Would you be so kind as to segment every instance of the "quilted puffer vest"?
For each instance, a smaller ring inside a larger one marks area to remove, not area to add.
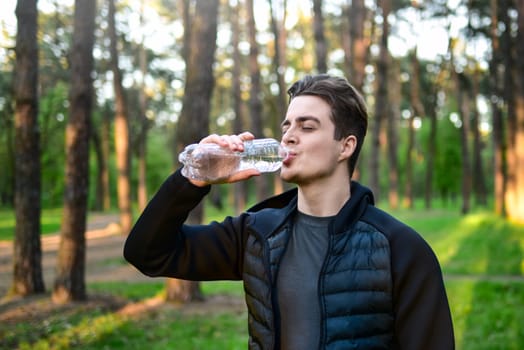
[[[319,349],[391,349],[393,345],[393,328],[392,281],[389,243],[385,236],[370,225],[362,221],[337,218],[330,226],[330,236],[328,253],[324,261],[319,283],[319,299],[322,317]],[[294,209],[292,203],[288,208],[274,209],[265,209],[254,214],[245,250],[243,276],[248,310],[249,348],[253,350],[278,350],[279,339],[278,312],[274,289],[279,263],[290,235],[289,216]],[[353,213],[352,217],[361,217],[367,203],[361,203],[360,208],[348,208],[346,214]],[[339,215],[345,214],[343,209]]]

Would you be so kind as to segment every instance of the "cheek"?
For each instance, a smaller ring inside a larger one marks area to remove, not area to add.
[[[308,150],[309,155],[312,156],[309,158],[314,158],[316,162],[319,162],[323,164],[328,163],[335,161],[338,157],[338,149],[334,149],[334,147],[328,142],[319,142]]]

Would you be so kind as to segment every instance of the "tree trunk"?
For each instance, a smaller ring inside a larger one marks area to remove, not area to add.
[[[376,95],[375,104],[375,117],[371,136],[372,140],[370,156],[370,186],[375,196],[375,200],[378,202],[380,198],[380,158],[381,146],[380,137],[383,121],[387,119],[388,93],[387,89],[389,52],[387,47],[389,32],[389,27],[388,18],[391,8],[390,0],[381,0],[380,4],[382,11],[383,20],[382,27],[382,34],[380,42],[380,51],[377,63]]]
[[[471,182],[471,178],[472,174],[471,171],[469,143],[470,127],[470,88],[465,76],[459,74],[454,72],[457,94],[457,100],[459,108],[459,113],[461,117],[462,125],[460,129],[461,140],[462,182],[461,189],[462,187],[462,206],[461,210],[462,214],[466,214],[470,212]],[[451,67],[455,67],[453,63]]]
[[[256,34],[255,15],[254,11],[253,0],[246,0],[248,23],[248,34],[250,46],[249,59],[249,71],[251,79],[251,84],[249,106],[249,110],[252,126],[252,131],[258,139],[259,138],[264,137],[264,126],[262,113],[263,109],[262,102],[262,93],[261,86],[260,69],[258,61],[258,43],[256,39]],[[269,182],[267,176],[259,176],[255,178],[257,200],[260,201],[269,195]]]
[[[16,107],[12,104],[6,104],[0,114],[0,128],[5,134],[5,145],[3,146],[5,151],[5,160],[6,160],[3,178],[2,179],[2,186],[0,189],[0,205],[5,205],[9,207],[14,207],[15,171],[15,164],[14,135],[14,119],[15,113],[13,108]],[[14,95],[14,91],[9,91],[5,96],[7,100],[15,101]]]
[[[103,189],[103,208],[105,212],[111,208],[110,178],[109,169],[109,161],[111,149],[110,144],[111,135],[110,134],[112,113],[111,113],[105,108],[102,114],[101,144],[101,148],[104,160],[104,166],[101,172],[101,181]]]
[[[413,185],[413,156],[415,145],[415,135],[414,122],[416,116],[422,117],[426,114],[420,98],[420,71],[419,62],[417,56],[417,51],[416,47],[414,51],[410,56],[412,69],[410,83],[410,94],[411,114],[408,123],[408,143],[407,147],[406,170],[405,198],[404,203],[406,208],[413,208],[414,196]]]
[[[146,171],[147,166],[146,162],[147,146],[147,137],[149,126],[149,121],[146,115],[148,102],[147,99],[145,79],[148,65],[146,50],[144,44],[144,36],[142,36],[142,40],[139,46],[139,65],[141,73],[141,84],[139,94],[139,121],[138,142],[138,186],[137,195],[139,212],[140,211],[144,210],[148,201],[147,182],[146,180],[147,176]],[[144,0],[141,0],[141,5],[140,22],[143,27],[144,4]]]
[[[413,110],[412,110],[408,120],[408,124],[407,129],[408,134],[406,150],[405,187],[404,199],[403,204],[405,208],[412,209],[414,205],[413,182],[413,156],[415,145],[415,134],[414,125],[415,115]]]
[[[515,49],[513,42],[513,36],[510,30],[505,30],[499,38],[500,48],[500,62],[504,73],[501,77],[502,84],[501,91],[506,108],[505,142],[506,142],[505,156],[506,166],[506,186],[505,199],[508,210],[508,214],[512,210],[511,206],[515,205],[518,201],[511,197],[516,193],[518,185],[516,181],[517,174],[514,172],[517,168],[517,155],[515,146],[517,130],[517,95],[518,83],[514,77],[518,75],[516,66],[515,66],[513,57]],[[510,2],[499,2],[497,15],[499,23],[503,24],[507,29],[514,25],[508,16]]]
[[[365,25],[367,17],[367,11],[365,5],[364,0],[353,0],[346,16],[349,21],[349,38],[345,55],[345,59],[350,81],[358,91],[363,91],[365,76],[365,67],[368,62],[368,55],[370,43],[369,38],[365,36]]]
[[[103,189],[104,191],[103,182],[103,174],[105,163],[104,155],[102,150],[102,146],[100,134],[95,125],[91,125],[90,136],[95,155],[96,167],[97,170],[95,182],[95,199],[93,207],[94,211],[103,211],[103,200],[104,196]]]
[[[327,73],[327,44],[324,32],[324,20],[322,12],[322,0],[313,0],[313,10],[314,14],[313,23],[313,28],[316,47],[315,45],[315,49],[317,66],[317,73]]]
[[[280,124],[285,115],[287,107],[287,88],[284,76],[287,64],[286,55],[286,32],[285,28],[286,10],[286,1],[284,1],[283,8],[283,16],[280,20],[276,14],[276,9],[274,8],[273,1],[269,0],[271,20],[271,27],[274,38],[274,49],[273,64],[277,80],[277,84],[279,88],[279,92],[277,98],[277,118],[275,118],[275,131],[280,132]]]
[[[515,130],[513,148],[513,154],[514,160],[510,163],[514,168],[510,170],[514,177],[513,181],[513,185],[508,193],[506,207],[508,211],[508,217],[519,222],[524,222],[524,128],[524,63],[522,59],[518,59],[516,64],[515,95]],[[518,28],[516,44],[516,57],[523,57],[524,53],[524,0],[517,1],[518,24]]]
[[[286,114],[287,106],[287,90],[286,81],[284,77],[287,65],[286,54],[286,30],[285,25],[287,13],[287,1],[284,0],[282,6],[282,18],[278,18],[272,0],[269,0],[269,10],[271,17],[271,30],[273,33],[274,40],[275,54],[273,57],[273,64],[277,78],[278,92],[276,103],[276,111],[271,118],[271,123],[274,134],[279,135],[281,134],[280,125]],[[284,184],[279,176],[274,176],[273,179],[274,194],[282,193],[284,190]]]
[[[178,122],[176,139],[178,152],[188,144],[197,142],[208,134],[209,126],[209,118],[211,106],[211,97],[214,86],[213,66],[216,43],[217,22],[219,0],[197,0],[193,13],[188,7],[183,12],[192,13],[192,16],[187,16],[186,21],[191,20],[191,23],[186,22],[186,29],[190,28],[185,35],[190,35],[190,40],[184,39],[188,46],[183,49],[186,56],[186,80],[182,111]],[[166,285],[168,301],[184,303],[193,300],[200,300],[202,297],[198,283],[189,281],[168,279]],[[203,207],[202,203],[190,213],[186,222],[190,224],[201,224],[203,217]]]
[[[433,175],[435,163],[436,154],[437,134],[437,123],[436,106],[432,106],[429,111],[428,115],[430,125],[430,129],[428,138],[427,142],[427,159],[426,163],[425,184],[425,208],[429,210],[432,206],[433,182]]]
[[[364,0],[353,0],[345,5],[343,9],[343,16],[346,20],[343,25],[341,42],[344,52],[344,62],[345,72],[350,82],[358,91],[363,92],[365,76],[365,67],[368,62],[370,41],[369,36],[365,36],[365,26],[368,12],[365,7]],[[358,161],[352,178],[357,181],[361,178],[363,168]]]
[[[484,166],[482,158],[482,144],[480,132],[480,128],[479,113],[476,102],[476,96],[478,96],[479,85],[478,80],[479,71],[475,70],[473,78],[473,85],[472,93],[473,97],[471,101],[472,115],[472,125],[471,129],[473,134],[473,187],[477,204],[483,206],[487,206],[487,190]]]
[[[244,119],[242,94],[241,85],[241,69],[242,65],[241,54],[239,49],[241,29],[239,20],[240,18],[240,5],[237,3],[234,8],[230,8],[229,14],[232,27],[232,40],[231,45],[233,49],[232,85],[233,103],[233,109],[235,114],[235,118],[233,124],[233,132],[236,134],[240,133],[244,131]],[[240,213],[245,209],[247,201],[247,182],[241,181],[233,184],[234,190],[234,205],[236,213]]]
[[[492,113],[494,160],[493,158],[494,174],[494,190],[495,212],[506,217],[506,207],[505,202],[507,183],[506,147],[505,134],[505,130],[503,114],[500,106],[496,99],[491,99]],[[490,75],[490,86],[492,94],[498,98],[502,98],[502,88],[501,86],[503,81],[500,76],[501,61],[500,56],[501,56],[500,43],[498,33],[498,2],[495,0],[490,0],[491,14],[491,22],[490,33],[492,48],[492,58],[489,65]]]
[[[42,256],[40,239],[41,199],[41,182],[40,151],[39,147],[40,135],[38,124],[38,48],[37,39],[38,17],[36,0],[18,0],[16,8],[17,24],[15,74],[14,78],[15,114],[15,212],[16,220],[13,265],[13,282],[9,295],[26,295],[45,292],[42,270]]]
[[[399,143],[398,128],[400,121],[401,88],[399,79],[400,73],[399,63],[395,62],[391,66],[390,73],[388,78],[389,88],[389,101],[390,101],[387,119],[387,132],[388,146],[387,148],[388,164],[389,169],[388,174],[389,185],[388,186],[388,198],[389,206],[393,209],[397,209],[399,205],[399,183],[398,160],[397,147]]]
[[[107,106],[103,106],[101,112],[101,120],[99,125],[93,124],[91,128],[91,138],[95,153],[97,166],[96,183],[96,189],[95,210],[106,211],[110,210],[111,204],[109,168],[110,146],[110,137],[111,117],[112,113]],[[92,100],[96,100],[95,94]]]
[[[95,197],[94,209],[98,211],[106,211],[110,209],[111,200],[110,197],[109,171],[110,135],[110,121],[111,113],[106,105],[101,107],[101,118],[99,122],[92,123],[90,134],[93,148],[95,153],[96,162]],[[96,93],[93,93],[93,101],[96,101]]]
[[[120,220],[121,232],[125,234],[130,232],[132,225],[131,198],[130,175],[130,154],[129,117],[125,93],[122,84],[122,75],[119,66],[119,60],[117,46],[117,37],[115,25],[115,0],[109,0],[108,25],[108,30],[110,39],[111,67],[113,74],[113,84],[115,96],[115,145],[117,169],[117,180],[118,204],[120,216]]]
[[[64,207],[58,256],[57,269],[52,298],[54,302],[62,303],[77,300],[86,300],[85,273],[86,246],[85,239],[87,208],[89,168],[89,136],[93,94],[92,83],[94,31],[96,0],[75,0],[74,26],[71,56],[70,114],[66,132],[66,165]]]
[[[281,135],[280,126],[282,121],[285,116],[287,108],[287,87],[285,81],[285,70],[287,66],[286,53],[286,36],[285,23],[287,12],[287,0],[283,1],[282,9],[283,11],[282,18],[277,18],[272,0],[269,1],[271,20],[271,27],[274,37],[274,51],[273,64],[279,90],[277,95],[276,110],[271,121],[275,135]],[[274,193],[277,194],[284,191],[284,185],[280,176],[274,176]]]

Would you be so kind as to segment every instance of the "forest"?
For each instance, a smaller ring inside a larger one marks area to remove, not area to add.
[[[41,263],[42,212],[58,208],[61,212],[60,237],[52,298],[57,304],[86,299],[86,232],[88,213],[116,213],[121,234],[129,232],[135,219],[164,179],[179,166],[177,156],[184,147],[211,133],[228,134],[249,130],[257,137],[281,138],[280,125],[288,105],[287,87],[306,74],[326,73],[343,76],[365,97],[369,112],[369,129],[354,178],[371,188],[378,203],[394,210],[426,210],[447,207],[464,216],[480,208],[494,214],[504,222],[524,224],[524,59],[524,15],[524,1],[468,0],[310,0],[148,0],[19,0],[1,5],[0,30],[0,212],[12,212],[16,222],[12,237],[14,248],[12,281],[8,294],[22,296],[45,292]],[[233,186],[213,186],[209,208],[228,208],[238,213],[255,201],[283,191],[287,186],[274,173]],[[167,280],[167,298],[185,301],[199,297],[199,283]],[[203,206],[188,219],[200,223],[206,215]]]

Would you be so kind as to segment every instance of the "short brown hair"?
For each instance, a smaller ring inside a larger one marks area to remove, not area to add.
[[[328,74],[320,74],[318,75],[308,75],[294,83],[287,91],[291,101],[294,97],[302,95],[311,95],[316,96],[322,99],[330,105],[332,111],[331,116],[335,126],[335,130],[334,139],[339,140],[350,135],[354,135],[357,139],[356,149],[350,158],[348,163],[350,178],[354,171],[367,130],[368,120],[367,108],[363,98],[358,92],[345,78],[332,76]]]

